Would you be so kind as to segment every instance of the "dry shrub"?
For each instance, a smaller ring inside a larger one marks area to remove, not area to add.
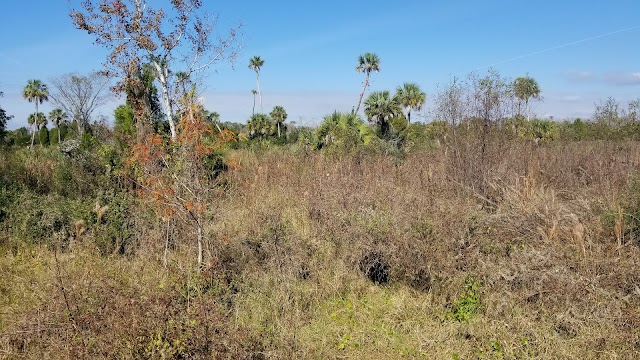
[[[455,169],[462,164],[471,164],[474,158],[455,163],[447,149],[409,154],[403,161],[383,156],[326,156],[317,153],[309,154],[235,152],[234,157],[239,166],[226,175],[234,186],[227,200],[218,205],[223,211],[209,230],[210,236],[227,242],[213,241],[209,253],[216,254],[229,247],[242,256],[242,266],[235,275],[241,282],[251,278],[252,290],[240,292],[263,321],[270,319],[281,326],[269,326],[272,356],[282,358],[303,354],[338,356],[339,352],[310,350],[310,342],[285,351],[279,346],[300,341],[290,328],[302,327],[308,317],[325,316],[313,312],[314,306],[355,293],[370,274],[372,263],[380,263],[390,282],[379,285],[414,291],[416,301],[428,300],[431,314],[441,314],[464,293],[464,281],[469,274],[481,280],[482,313],[475,321],[480,323],[472,336],[456,335],[444,340],[461,355],[475,354],[479,348],[487,352],[539,357],[588,356],[611,351],[627,357],[639,350],[629,343],[640,336],[637,330],[621,332],[637,321],[635,286],[636,276],[632,265],[638,258],[638,248],[626,246],[624,259],[616,252],[615,239],[601,228],[601,211],[622,198],[636,170],[633,164],[640,160],[640,147],[632,143],[581,143],[538,146],[532,143],[497,142],[487,147],[481,188],[471,173]],[[292,302],[286,293],[311,286],[314,290]],[[261,301],[283,301],[277,308],[262,307],[253,292],[262,293]]]
[[[446,147],[432,151],[410,153],[403,159],[380,155],[348,154],[341,156],[281,151],[232,152],[234,166],[224,175],[230,187],[207,215],[205,270],[198,278],[183,268],[195,250],[181,238],[189,236],[187,229],[170,225],[171,248],[168,275],[163,275],[159,261],[164,247],[164,223],[148,225],[148,239],[133,258],[108,257],[86,266],[77,260],[63,260],[70,291],[79,307],[76,330],[58,289],[52,299],[33,295],[24,307],[18,307],[14,299],[2,318],[3,348],[15,354],[17,334],[38,324],[63,324],[61,335],[27,333],[29,354],[44,354],[47,350],[69,355],[72,347],[80,355],[104,357],[106,343],[117,344],[115,357],[144,356],[147,348],[179,340],[192,358],[216,350],[219,357],[294,358],[542,358],[637,358],[640,353],[640,251],[629,230],[631,185],[640,159],[640,145],[605,142],[539,145],[497,140],[485,146],[481,167],[471,143],[455,153]],[[40,280],[32,287],[40,294],[59,285],[50,271],[31,273],[19,267],[16,273]],[[469,295],[465,280],[476,279],[474,316],[449,316]],[[603,212],[621,210],[624,239],[619,242],[613,225],[603,224]],[[14,294],[27,287],[24,281],[2,286]],[[368,277],[377,263],[388,281]]]
[[[179,271],[168,274],[150,261],[129,261],[123,258],[104,258],[78,248],[71,253],[52,256],[39,256],[27,259],[4,257],[2,266],[3,270],[14,267],[37,267],[31,274],[28,294],[14,294],[21,284],[12,284],[8,297],[21,296],[29,303],[11,303],[2,314],[2,331],[0,335],[0,349],[6,356],[25,358],[212,358],[250,358],[257,348],[249,333],[229,322],[229,308],[219,300],[225,286],[214,279]],[[9,273],[10,281],[19,283],[26,280]]]

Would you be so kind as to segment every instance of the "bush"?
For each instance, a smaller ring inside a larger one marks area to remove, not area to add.
[[[11,222],[14,236],[27,241],[31,244],[43,244],[49,246],[66,246],[69,242],[70,238],[73,234],[72,228],[73,210],[74,206],[70,206],[68,202],[60,198],[36,196],[26,193],[19,196],[13,204],[11,211]]]
[[[108,255],[114,253],[124,254],[132,252],[134,244],[132,243],[134,231],[133,225],[136,214],[136,207],[132,198],[126,193],[119,194],[110,192],[99,196],[91,215],[91,223],[95,225],[95,242],[99,250],[102,255]]]

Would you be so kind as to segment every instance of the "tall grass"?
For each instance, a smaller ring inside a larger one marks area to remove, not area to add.
[[[1,257],[0,304],[0,356],[40,358],[143,358],[341,358],[364,359],[395,358],[637,358],[640,354],[640,253],[636,217],[640,204],[636,183],[640,149],[637,143],[609,142],[557,143],[538,146],[532,143],[492,142],[480,159],[472,146],[409,153],[403,158],[382,155],[236,151],[229,155],[230,168],[224,175],[227,189],[207,216],[205,269],[198,274],[192,267],[194,249],[180,240],[186,229],[159,222],[153,225],[132,222],[131,252],[105,254],[96,248],[90,220],[88,236],[60,254],[36,245],[14,246]],[[161,264],[166,235],[171,239],[167,271]]]

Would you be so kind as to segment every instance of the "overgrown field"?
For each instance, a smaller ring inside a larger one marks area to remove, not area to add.
[[[0,358],[217,358],[240,359],[461,359],[600,358],[639,359],[640,355],[640,145],[635,142],[590,142],[538,144],[510,141],[481,148],[463,147],[416,151],[405,155],[337,154],[280,149],[262,151],[234,150],[225,155],[226,163],[212,206],[206,216],[204,269],[195,268],[195,236],[187,223],[155,217],[148,205],[108,170],[92,168],[93,159],[84,157],[66,158],[54,149],[18,150],[0,154]],[[98,151],[96,157],[110,157]]]

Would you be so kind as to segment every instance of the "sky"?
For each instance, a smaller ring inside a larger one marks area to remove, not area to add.
[[[219,112],[223,121],[246,122],[252,113],[253,99],[252,90],[257,88],[255,73],[247,67],[249,59],[256,54],[265,60],[260,76],[265,112],[269,112],[275,105],[283,106],[289,114],[288,121],[312,126],[334,110],[350,111],[357,103],[364,75],[356,71],[358,56],[366,52],[376,53],[380,57],[381,71],[371,75],[371,87],[366,91],[391,90],[406,82],[417,82],[427,94],[427,102],[422,112],[413,118],[429,122],[435,93],[454,76],[463,77],[473,71],[483,74],[491,67],[508,79],[528,75],[539,81],[543,101],[534,105],[533,110],[538,116],[562,119],[591,116],[596,104],[610,96],[623,103],[640,97],[640,0],[529,1],[507,0],[408,0],[400,2],[371,0],[279,1],[204,1],[203,10],[218,16],[217,28],[223,32],[241,24],[241,53],[233,64],[219,63],[203,75],[202,97],[207,110]],[[0,105],[15,118],[8,123],[9,130],[25,125],[35,106],[22,98],[22,89],[29,79],[40,79],[47,84],[52,78],[73,72],[83,74],[101,69],[109,52],[93,43],[93,38],[71,25],[68,0],[2,0],[0,7],[3,19],[0,23],[0,91],[4,92]],[[125,99],[117,96],[94,114],[112,118],[113,109]],[[146,0],[152,8],[167,6],[168,0]],[[46,113],[54,108],[54,104],[47,102],[40,108]]]

